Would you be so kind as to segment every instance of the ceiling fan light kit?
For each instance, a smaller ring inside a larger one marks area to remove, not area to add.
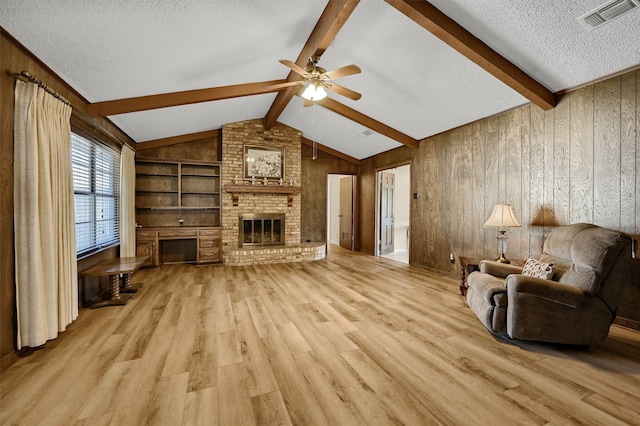
[[[312,101],[318,101],[323,99],[327,96],[327,92],[321,84],[309,83],[304,91],[301,96],[305,99]]]

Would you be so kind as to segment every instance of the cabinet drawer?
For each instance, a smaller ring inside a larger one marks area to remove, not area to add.
[[[202,248],[199,250],[198,257],[198,262],[204,262],[211,261],[211,262],[220,260],[220,248]]]
[[[137,231],[136,234],[137,238],[140,239],[156,239],[157,237],[157,232],[155,231]]]
[[[214,229],[212,230],[200,230],[199,232],[199,236],[210,236],[217,237],[221,236],[221,231],[218,229]]]
[[[195,230],[167,230],[165,231],[159,231],[158,233],[160,238],[171,238],[196,237],[197,235],[197,231]]]
[[[200,238],[199,241],[199,246],[202,248],[207,248],[220,247],[220,239],[204,238]]]

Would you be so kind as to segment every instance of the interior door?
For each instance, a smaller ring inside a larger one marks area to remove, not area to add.
[[[383,172],[381,174],[380,201],[380,255],[390,254],[394,252],[394,202],[395,176],[393,173]]]
[[[340,178],[340,212],[339,217],[340,221],[340,245],[345,248],[353,251],[353,176]]]

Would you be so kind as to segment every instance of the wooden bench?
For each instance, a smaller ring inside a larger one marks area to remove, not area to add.
[[[108,306],[125,305],[129,297],[121,296],[121,293],[135,293],[142,286],[142,282],[135,285],[131,284],[131,276],[148,258],[148,256],[137,256],[135,257],[128,257],[116,258],[103,261],[84,271],[79,275],[84,276],[109,276],[110,288],[110,299],[98,302],[92,305],[91,308],[98,308]],[[121,289],[119,276],[123,275],[123,283]]]

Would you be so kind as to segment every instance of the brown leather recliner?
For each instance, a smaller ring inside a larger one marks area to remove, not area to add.
[[[521,267],[484,260],[480,264],[480,271],[471,273],[468,278],[467,303],[488,330],[498,335],[514,339],[583,345],[595,344],[605,340],[614,319],[619,299],[625,284],[640,285],[640,260],[634,258],[635,246],[631,237],[625,233],[588,224],[576,224],[554,228],[544,243],[541,262],[556,263],[551,280],[523,275]]]

